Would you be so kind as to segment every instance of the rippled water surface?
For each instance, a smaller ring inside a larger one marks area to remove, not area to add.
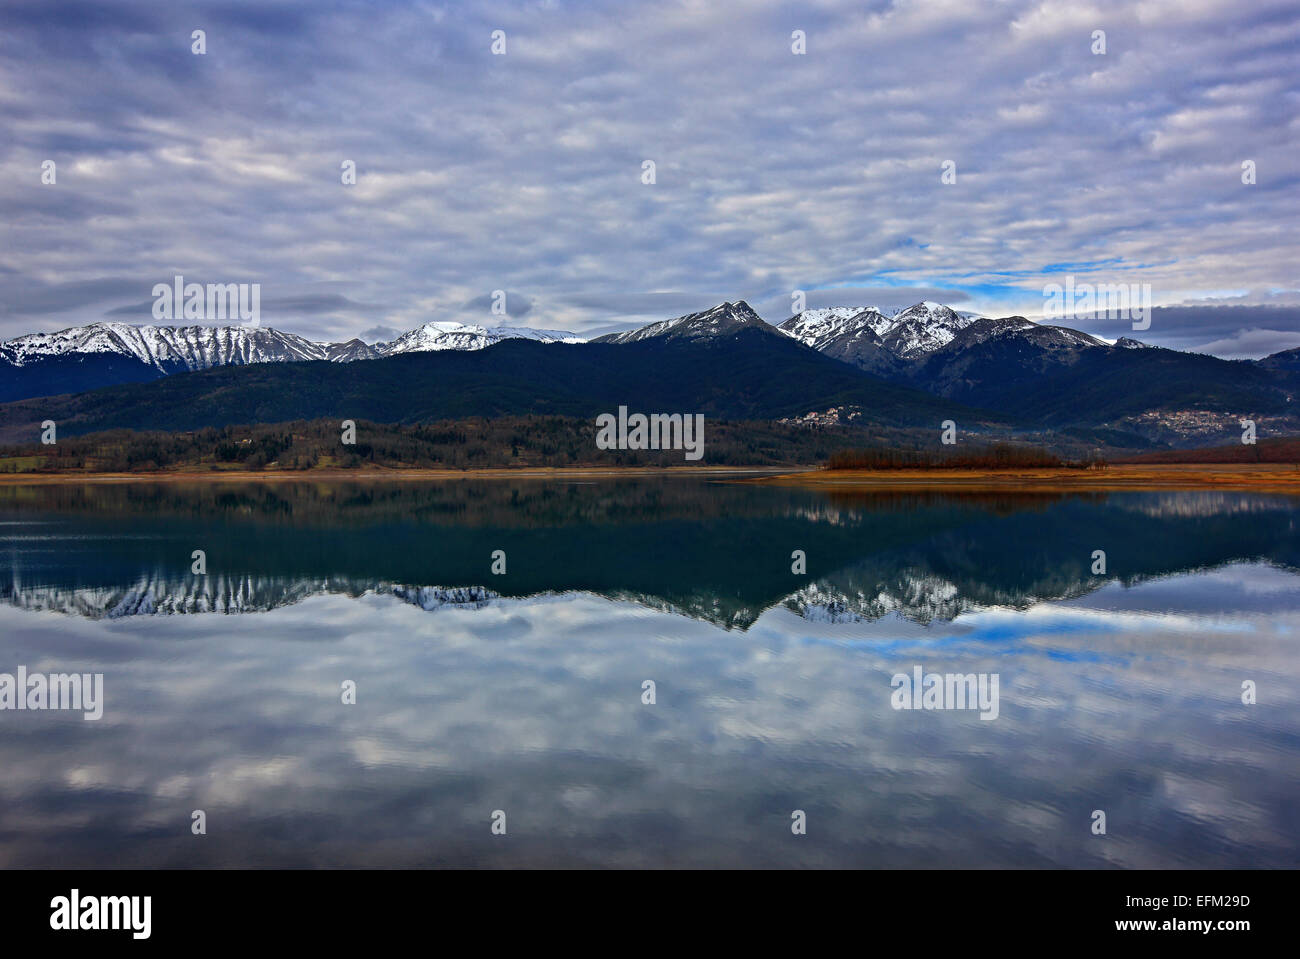
[[[104,718],[92,722],[71,711],[0,710],[0,865],[971,866],[1272,866],[1300,864],[1299,499],[1234,493],[1039,495],[850,495],[676,478],[578,483],[503,480],[409,483],[140,484],[0,487],[0,671],[103,673]],[[998,676],[998,717],[984,721],[977,710],[896,710],[892,677],[922,671]],[[195,809],[207,813],[207,836],[190,833]],[[806,814],[807,835],[792,834],[792,811]],[[505,812],[506,835],[491,834],[493,811]],[[1093,835],[1094,810],[1106,813],[1106,835]],[[356,683],[356,705],[341,702],[344,681]],[[192,573],[194,550],[205,552],[206,574]],[[806,554],[806,574],[791,572],[794,551]],[[495,550],[505,552],[506,574],[491,572]],[[1105,551],[1106,573],[1093,573],[1094,551]],[[655,682],[655,703],[642,703],[644,681]],[[1255,684],[1257,703],[1243,703],[1243,683]]]

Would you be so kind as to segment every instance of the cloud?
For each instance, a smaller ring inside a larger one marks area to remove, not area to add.
[[[293,314],[311,316],[344,313],[360,313],[381,308],[357,303],[344,296],[334,293],[320,293],[273,297],[261,296],[261,310],[269,317],[278,314]],[[111,317],[125,317],[143,322],[152,319],[153,299],[113,308],[105,311],[104,315]],[[200,282],[187,277],[185,283]]]
[[[1208,353],[1230,359],[1257,358],[1290,349],[1300,347],[1300,332],[1251,328],[1240,331],[1230,336],[1192,347],[1194,351]]]
[[[496,320],[524,317],[533,309],[533,303],[531,299],[519,293],[500,289],[474,298],[464,304],[463,309],[471,313],[482,313],[484,319],[490,317]],[[498,308],[504,311],[503,313],[495,312]]]
[[[743,641],[707,622],[579,592],[428,612],[390,597],[323,595],[268,613],[83,619],[0,606],[0,622],[13,663],[71,662],[109,677],[103,731],[51,716],[0,739],[6,822],[2,864],[318,865],[324,836],[332,863],[349,865],[860,866],[1186,865],[1209,848],[1224,865],[1286,865],[1295,859],[1293,764],[1278,761],[1280,740],[1295,733],[1294,579],[1286,572],[1257,564],[1103,589],[1073,602],[1040,604],[1026,612],[991,608],[921,628],[892,618],[852,627],[806,620],[780,605],[766,612]],[[919,665],[944,671],[998,673],[1002,684],[998,721],[893,711],[889,677]],[[1079,795],[1118,797],[1132,808],[1122,853],[1108,852],[1078,824]],[[1231,717],[1243,667],[1273,679],[1276,714],[1269,736]],[[779,835],[807,794],[829,841],[786,842],[774,858],[755,823]],[[221,810],[222,840],[197,842],[183,827],[196,804]],[[510,842],[488,835],[487,811],[509,810]],[[339,705],[340,676],[356,681],[364,714]],[[639,705],[641,676],[660,681],[656,710]],[[1186,824],[1194,818],[1206,835],[1189,851]],[[205,731],[202,736],[176,736],[178,724]]]
[[[1195,300],[1191,300],[1175,305],[1188,307],[1207,306],[1231,306],[1248,305],[1271,306],[1291,306],[1300,307],[1300,290],[1257,290],[1239,293],[1205,297]]]
[[[806,290],[813,305],[896,305],[933,298],[991,315],[1033,312],[1059,264],[1091,263],[1094,282],[1149,282],[1160,305],[1300,287],[1295,254],[1300,226],[1300,128],[1293,122],[1300,16],[1288,2],[1129,5],[1106,1],[1086,10],[1039,2],[935,7],[834,0],[812,7],[669,5],[635,10],[611,0],[574,7],[494,1],[456,8],[323,2],[256,5],[147,0],[124,9],[56,0],[7,4],[5,58],[0,63],[0,214],[6,227],[7,264],[28,286],[0,308],[0,335],[86,321],[144,298],[123,288],[89,296],[102,277],[199,276],[241,278],[305,296],[342,284],[350,301],[382,308],[284,308],[295,332],[321,339],[342,339],[377,324],[403,330],[434,319],[472,320],[493,289],[509,289],[511,320],[579,332],[661,318],[744,298],[771,320],[788,315],[791,291]],[[491,55],[491,30],[507,31],[507,55]],[[207,55],[190,53],[190,32],[207,30]],[[1090,53],[1097,23],[1108,31],[1105,56]],[[808,55],[791,54],[790,32],[807,32]],[[44,159],[57,161],[57,184],[40,183]],[[1225,339],[1240,329],[1189,335],[1203,344]],[[342,183],[342,163],[356,163],[357,184]],[[1256,183],[1242,184],[1242,161],[1255,162]],[[642,183],[643,161],[655,161],[655,184]],[[954,163],[956,183],[941,182],[944,161]]]
[[[394,328],[381,325],[377,325],[359,333],[357,337],[367,343],[372,343],[387,342],[396,338],[402,332]]]
[[[1082,318],[1059,321],[1061,325],[1075,327],[1109,339],[1127,336],[1152,344],[1177,349],[1208,353],[1231,359],[1258,358],[1300,345],[1300,306],[1183,306],[1152,309],[1149,330],[1134,332],[1131,319],[1109,318]]]
[[[575,294],[563,300],[567,306],[618,316],[640,316],[651,315],[663,317],[668,314],[684,315],[704,310],[726,300],[735,294],[725,293],[655,292],[644,293],[632,292],[624,293],[599,293]]]
[[[959,289],[930,287],[869,287],[852,286],[802,291],[806,308],[813,309],[846,306],[875,307],[886,312],[893,312],[923,301],[936,301],[955,306],[964,304],[971,300],[970,294]],[[752,305],[769,321],[778,322],[792,316],[794,303],[791,294],[764,299]]]
[[[145,288],[143,283],[119,277],[105,277],[60,283],[46,283],[9,273],[4,280],[0,280],[0,317],[18,316],[25,317],[57,314],[136,293]]]

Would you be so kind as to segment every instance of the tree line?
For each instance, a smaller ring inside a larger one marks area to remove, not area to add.
[[[390,468],[395,469],[455,469],[599,466],[685,466],[683,450],[600,450],[595,443],[596,429],[593,420],[559,416],[520,416],[448,420],[416,425],[395,425],[355,421],[355,443],[343,443],[343,425],[336,419],[221,427],[172,432],[113,430],[74,436],[59,435],[55,445],[35,443],[0,447],[0,473],[88,472],[143,473],[162,471],[286,470]],[[703,465],[742,466],[808,466],[824,460],[838,447],[865,439],[863,430],[851,426],[815,430],[772,422],[708,420],[706,424]]]

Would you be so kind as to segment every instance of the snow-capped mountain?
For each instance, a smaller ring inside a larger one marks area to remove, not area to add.
[[[569,332],[507,327],[487,328],[455,322],[428,323],[389,342],[370,345],[356,339],[341,343],[314,342],[296,335],[265,327],[142,326],[105,322],[48,333],[27,334],[0,344],[0,358],[18,367],[50,358],[72,354],[115,354],[134,358],[164,373],[253,363],[325,360],[340,362],[377,358],[401,353],[455,349],[481,349],[508,338],[524,338],[547,342],[583,343],[583,339]]]
[[[1109,346],[1105,341],[1086,333],[1068,328],[1032,322],[1021,315],[1001,318],[981,318],[970,323],[957,333],[941,350],[932,352],[953,354],[990,341],[1005,340],[1032,345],[1038,349],[1050,352],[1068,351]]]
[[[267,327],[237,326],[140,326],[111,322],[99,322],[56,332],[27,334],[0,344],[0,402],[63,393],[80,392],[104,386],[146,381],[167,375],[224,366],[305,361],[348,362],[377,359],[404,353],[449,350],[479,350],[507,339],[519,338],[548,343],[580,343],[584,340],[573,333],[517,327],[485,327],[454,322],[428,323],[387,343],[368,344],[356,338],[342,343],[317,342]]]
[[[843,353],[846,338],[873,345],[900,359],[913,360],[949,344],[959,332],[976,321],[977,315],[959,313],[942,304],[924,301],[889,315],[874,307],[857,307],[808,310],[787,319],[778,328],[809,346],[822,352]]]
[[[0,584],[0,603],[30,611],[54,612],[95,620],[145,616],[262,614],[326,595],[391,597],[430,612],[455,609],[476,610],[551,594],[539,593],[509,597],[480,585],[454,586],[401,584],[359,577],[310,578],[249,574],[197,577],[153,571],[114,586],[65,586],[12,581]],[[921,624],[952,620],[962,614],[994,605],[1025,609],[1038,603],[1082,596],[1105,585],[1105,579],[1063,580],[1040,590],[978,584],[978,595],[967,595],[959,584],[922,566],[893,569],[866,564],[817,581],[776,600],[753,605],[735,605],[706,590],[668,596],[629,590],[597,591],[595,595],[713,623],[728,629],[748,630],[766,611],[779,605],[810,621],[837,623],[873,621],[892,615]]]
[[[776,328],[783,333],[824,354],[881,376],[892,377],[899,375],[904,365],[903,361],[884,344],[882,337],[892,329],[892,317],[875,307],[807,310],[789,318]]]
[[[961,313],[942,304],[926,301],[887,315],[875,307],[808,310],[787,319],[777,328],[812,348],[885,377],[909,380],[922,368],[949,362],[975,346],[998,340],[1017,343],[1030,350],[1058,354],[1066,351],[1107,346],[1105,341],[1076,330],[1031,322],[1023,317],[988,318],[972,313]]]
[[[367,344],[358,337],[344,342],[320,344],[323,348],[324,354],[323,358],[332,362],[351,362],[357,360],[373,359],[378,358],[382,355],[376,345]]]
[[[480,609],[502,599],[500,594],[481,586],[419,586],[334,577],[314,580],[289,577],[252,575],[189,577],[153,572],[120,586],[72,587],[10,583],[0,584],[0,602],[28,610],[52,611],[94,619],[115,619],[134,616],[220,614],[241,614],[267,612],[322,595],[389,595],[428,611],[445,608]]]
[[[838,307],[834,308],[806,310],[793,316],[778,326],[781,331],[816,350],[823,351],[831,347],[836,341],[845,336],[861,337],[866,336],[875,343],[879,341],[879,330],[888,326],[889,317],[875,307]]]
[[[883,345],[897,356],[908,360],[932,352],[950,343],[957,333],[975,321],[960,314],[948,307],[938,303],[925,301],[901,311],[889,319],[887,327],[878,331]]]
[[[593,342],[623,344],[652,339],[679,340],[694,340],[707,339],[732,333],[745,328],[754,328],[769,332],[773,330],[744,300],[733,303],[725,302],[708,310],[650,324],[634,330],[611,334],[596,338]]]
[[[793,403],[801,416],[842,406],[848,393],[872,397],[858,404],[880,422],[911,424],[945,402],[1041,422],[1054,428],[1080,424],[1103,427],[1140,444],[1215,435],[1244,408],[1299,422],[1300,351],[1288,351],[1260,361],[1227,361],[1201,354],[1146,347],[1124,336],[1113,343],[1071,328],[1036,323],[1019,316],[994,318],[961,313],[939,303],[921,302],[889,314],[876,306],[806,310],[773,328],[741,300],[599,339],[600,344],[648,344],[625,355],[618,366],[650,396],[667,379],[691,391],[700,406],[738,419],[786,418]],[[121,425],[117,401],[101,414],[99,399],[78,396],[105,386],[143,385],[128,393],[134,423],[213,425],[230,413],[161,417],[151,407],[149,382],[176,373],[236,365],[323,361],[339,364],[445,350],[438,363],[470,377],[501,372],[491,360],[459,364],[454,355],[517,337],[570,347],[525,349],[535,382],[524,398],[511,399],[519,412],[553,408],[560,393],[568,404],[574,371],[602,348],[587,349],[573,333],[453,323],[429,323],[385,343],[321,343],[265,327],[172,327],[98,323],[53,333],[30,334],[0,344],[0,403],[67,394],[65,402],[40,411],[39,423],[56,408],[79,411],[80,422],[105,429]],[[261,416],[334,416],[338,394],[364,380],[378,397],[382,371],[367,363],[356,369],[321,369],[329,388],[309,404],[258,401]],[[292,381],[292,371],[263,369],[247,379],[224,374],[188,379],[199,393]],[[393,373],[403,382],[426,382],[434,364],[401,362]],[[31,407],[8,412],[16,436],[30,436]],[[1143,410],[1127,398],[1130,384],[1143,390]],[[499,351],[509,375],[518,371],[512,351]],[[443,415],[447,403],[441,398],[424,413]],[[392,413],[374,398],[376,417]],[[476,400],[456,407],[477,414]],[[658,343],[670,346],[651,364]],[[677,342],[708,348],[678,350]]]
[[[978,314],[959,313],[942,304],[926,301],[889,313],[875,307],[854,307],[808,310],[791,317],[778,326],[779,330],[818,351],[878,375],[893,379],[902,378],[908,367],[952,342],[960,332],[979,320]]]
[[[506,339],[519,338],[548,343],[582,343],[584,339],[568,332],[514,327],[489,328],[452,322],[435,322],[426,324],[399,337],[391,342],[376,347],[377,356],[389,356],[403,353],[448,350],[475,350],[484,348]]]
[[[261,327],[136,326],[120,323],[105,322],[48,333],[27,334],[0,344],[0,358],[15,366],[25,366],[51,358],[73,354],[116,354],[135,359],[163,373],[202,369],[220,365],[326,359],[326,344],[318,344],[296,335]]]

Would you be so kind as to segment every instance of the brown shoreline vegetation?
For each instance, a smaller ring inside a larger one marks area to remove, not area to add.
[[[292,470],[170,471],[119,473],[83,472],[0,474],[0,486],[94,483],[194,483],[432,482],[469,479],[594,480],[634,477],[691,476],[729,481],[830,490],[918,490],[993,492],[1044,492],[1150,490],[1205,490],[1278,492],[1300,495],[1300,464],[1240,463],[1214,464],[1127,463],[1096,470],[1060,467],[993,469],[848,469],[709,466],[444,469],[352,469]]]
[[[1026,491],[1041,492],[1151,490],[1204,490],[1278,492],[1300,495],[1300,464],[1254,463],[1125,463],[1096,470],[1065,467],[994,469],[890,469],[886,470],[828,469],[747,479],[751,482],[832,490],[869,490]]]

